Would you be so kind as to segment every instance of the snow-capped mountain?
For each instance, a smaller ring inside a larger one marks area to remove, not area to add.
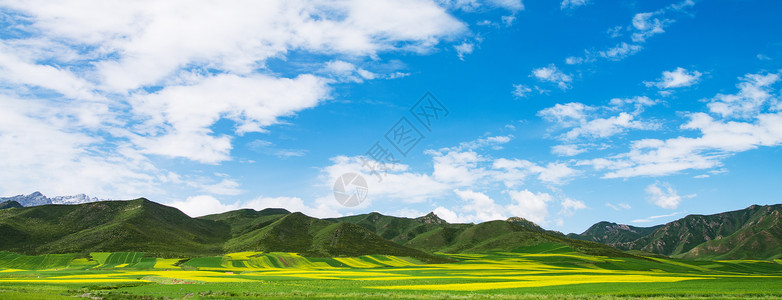
[[[26,207],[31,206],[36,206],[50,204],[77,204],[100,201],[103,200],[96,197],[91,198],[84,194],[80,194],[69,196],[58,196],[51,198],[45,196],[41,193],[37,191],[28,195],[19,195],[11,197],[0,197],[0,202],[11,200],[15,201]]]

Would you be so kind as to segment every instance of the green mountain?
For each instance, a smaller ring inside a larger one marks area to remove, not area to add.
[[[779,206],[766,206],[759,207],[747,223],[731,235],[722,238],[718,237],[701,244],[695,247],[689,251],[679,256],[683,258],[704,259],[755,259],[759,258],[772,259],[777,259],[782,258],[782,212]]]
[[[21,204],[16,201],[12,200],[6,200],[8,201],[0,202],[0,209],[17,208],[23,207]]]
[[[0,210],[0,233],[3,237],[0,250],[30,254],[53,253],[66,253],[100,251],[142,251],[164,256],[179,254],[222,254],[222,246],[230,231],[229,227],[212,221],[193,219],[176,209],[141,198],[136,200],[124,201],[106,201],[75,205],[47,205]]]
[[[349,223],[358,225],[384,238],[400,244],[404,244],[421,234],[445,226],[450,226],[447,222],[438,217],[434,213],[430,213],[425,216],[417,218],[408,218],[388,216],[375,212],[368,214],[364,214],[331,219],[330,220]]]
[[[418,218],[401,218],[374,213],[328,219],[313,218],[297,212],[271,208],[259,211],[244,209],[192,219],[177,209],[141,198],[127,201],[106,201],[72,205],[46,205],[20,208],[18,203],[4,202],[3,206],[15,208],[0,210],[0,250],[27,254],[100,252],[145,252],[162,257],[201,256],[244,251],[295,252],[314,257],[355,256],[376,254],[406,256],[432,262],[445,260],[429,253],[475,253],[491,251],[575,251],[587,254],[619,257],[656,254],[693,259],[769,259],[782,257],[782,205],[764,206],[754,205],[746,209],[711,215],[691,215],[668,224],[652,227],[636,227],[606,222],[597,223],[581,234],[564,235],[558,232],[545,230],[533,222],[518,217],[475,224],[449,224],[432,213]]]
[[[663,225],[661,225],[650,227],[638,227],[604,221],[595,224],[581,234],[574,234],[572,233],[567,235],[568,238],[584,240],[606,244],[614,247],[625,248],[630,248],[626,245],[638,239],[647,236]]]
[[[703,258],[719,256],[725,258],[744,258],[767,259],[778,257],[782,253],[780,229],[781,224],[779,216],[782,205],[762,206],[754,205],[745,209],[710,215],[689,215],[681,219],[665,224],[648,235],[628,244],[630,249],[646,251],[671,256],[678,256],[692,258]]]
[[[451,253],[477,253],[489,251],[524,251],[524,249],[543,244],[555,244],[579,252],[587,254],[620,257],[632,256],[614,248],[601,244],[593,242],[569,239],[560,234],[537,229],[531,229],[512,221],[502,221],[498,220],[475,224],[453,224],[422,234],[405,244],[410,247],[427,251]]]
[[[681,219],[662,225],[651,227],[636,227],[606,222],[600,222],[592,226],[582,234],[568,234],[570,238],[599,242],[624,250],[648,252],[668,256],[691,259],[773,259],[782,257],[782,205],[759,206],[755,204],[745,209],[709,215],[689,215]]]
[[[355,256],[373,254],[380,254],[415,257],[429,261],[444,261],[444,260],[424,252],[402,246],[386,239],[363,227],[354,224],[327,219],[316,219],[298,212],[286,214],[267,214],[258,218],[264,223],[277,219],[267,225],[251,230],[237,231],[225,245],[226,252],[254,251],[277,252],[297,252],[307,256],[320,257],[347,256]],[[244,222],[244,224],[259,224],[262,222]],[[255,228],[255,226],[245,226],[242,228]]]
[[[403,218],[383,215],[375,212],[373,213],[333,219],[358,225],[376,233],[381,236],[408,247],[428,252],[461,253],[474,253],[490,251],[514,251],[544,243],[555,244],[583,253],[612,256],[630,256],[618,250],[598,243],[568,239],[559,232],[545,230],[536,224],[525,219],[517,217],[510,218],[505,221],[491,221],[478,224],[449,224],[432,213],[419,218]]]
[[[291,213],[285,209],[273,208],[268,208],[260,211],[256,211],[252,209],[241,209],[218,214],[209,215],[200,217],[198,219],[214,221],[225,225],[231,228],[230,238],[235,238],[256,230],[260,229]]]
[[[28,254],[57,253],[75,253],[109,251],[145,252],[162,257],[218,255],[228,252],[251,251],[278,252],[295,252],[310,256],[353,256],[377,254],[415,257],[424,261],[443,262],[448,260],[389,241],[358,225],[309,217],[301,213],[291,213],[283,209],[267,209],[260,211],[245,209],[197,218],[191,218],[177,209],[159,204],[142,198],[128,201],[107,201],[73,205],[47,205],[0,210],[0,250]]]

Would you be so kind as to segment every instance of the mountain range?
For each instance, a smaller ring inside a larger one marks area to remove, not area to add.
[[[703,259],[773,259],[782,257],[782,204],[764,206],[754,205],[744,209],[709,215],[689,215],[681,219],[653,227],[637,227],[607,222],[600,222],[592,226],[581,234],[568,234],[569,238],[599,242],[623,250],[637,250],[680,258]]]
[[[80,204],[99,201],[103,200],[95,197],[90,197],[84,194],[80,194],[68,196],[58,196],[50,198],[37,191],[28,195],[20,195],[9,197],[0,197],[0,202],[14,201],[25,207],[52,204]]]
[[[212,255],[240,251],[295,252],[314,257],[352,256],[378,254],[415,257],[425,261],[440,262],[447,260],[434,253],[477,253],[491,251],[519,251],[542,244],[555,245],[561,249],[602,256],[650,256],[659,255],[690,259],[773,259],[782,257],[782,205],[751,206],[746,209],[710,215],[690,215],[667,224],[650,227],[637,227],[607,222],[599,222],[580,234],[567,234],[546,230],[534,223],[519,217],[473,224],[450,224],[433,213],[417,218],[387,216],[376,212],[337,218],[320,219],[274,207],[262,210],[243,209],[195,218],[191,218],[177,209],[141,198],[127,201],[99,201],[73,205],[51,204],[23,208],[17,200],[5,200],[0,206],[0,235],[0,250],[29,254],[110,251],[142,251],[165,257]]]

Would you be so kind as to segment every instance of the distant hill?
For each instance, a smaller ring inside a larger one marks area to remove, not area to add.
[[[142,198],[128,201],[105,201],[73,205],[44,205],[0,210],[0,250],[27,254],[135,251],[166,257],[216,255],[228,252],[251,251],[278,252],[295,252],[310,256],[353,256],[377,254],[415,257],[424,261],[445,262],[450,260],[439,257],[389,241],[358,225],[309,217],[301,213],[291,213],[283,209],[267,209],[260,211],[246,209],[196,218],[191,218],[175,208],[162,205]]]
[[[624,250],[639,250],[669,256],[692,259],[773,259],[782,257],[782,205],[763,206],[753,205],[745,209],[709,215],[689,215],[681,219],[662,225],[651,227],[636,227],[606,222],[597,223],[580,235],[570,234],[568,237],[599,242]]]
[[[638,227],[604,221],[595,224],[581,234],[568,234],[567,237],[570,238],[591,241],[606,244],[612,246],[624,248],[626,244],[648,235],[655,230],[662,226],[661,225],[650,227]]]
[[[0,202],[7,201],[16,201],[21,205],[26,207],[53,204],[78,204],[101,201],[100,199],[94,197],[90,197],[84,194],[80,194],[69,196],[58,196],[50,198],[37,191],[28,195],[19,195],[11,197],[0,197]]]
[[[400,217],[387,216],[373,211],[373,213],[330,219],[335,221],[356,224],[377,234],[384,238],[400,244],[404,244],[421,234],[445,226],[452,226],[440,218],[435,213],[430,213],[425,216],[413,219]]]
[[[16,201],[12,200],[6,200],[8,201],[0,202],[0,209],[16,208],[23,207],[23,206]]]
[[[230,227],[212,221],[192,219],[177,209],[162,205],[142,198],[137,200],[123,201],[107,201],[73,205],[46,205],[6,210],[0,210],[0,230],[3,240],[0,244],[0,250],[32,254],[104,251],[140,251],[153,253],[165,256],[176,254],[215,254],[222,253],[222,245],[229,236]]]
[[[559,232],[545,230],[534,223],[519,217],[510,218],[505,221],[491,221],[478,224],[449,224],[432,213],[416,219],[387,216],[375,212],[367,214],[345,217],[334,219],[359,225],[384,237],[408,247],[429,252],[460,253],[473,253],[489,251],[514,251],[519,249],[544,243],[556,244],[569,247],[575,251],[591,254],[611,256],[631,256],[616,249],[597,243],[569,239]]]
[[[320,219],[277,208],[260,210],[243,209],[195,218],[191,218],[177,209],[141,198],[127,201],[103,201],[71,205],[53,204],[25,207],[12,200],[3,202],[0,207],[15,207],[0,210],[0,250],[27,254],[135,251],[165,257],[217,255],[228,252],[252,251],[275,252],[294,252],[316,257],[353,256],[378,254],[414,257],[424,261],[441,262],[446,260],[431,253],[476,253],[494,251],[514,252],[537,251],[572,251],[595,255],[617,257],[661,255],[692,259],[770,259],[782,257],[782,205],[764,206],[754,205],[746,209],[705,216],[692,215],[664,225],[649,227],[637,227],[607,222],[597,223],[581,234],[564,235],[558,232],[546,230],[534,223],[518,217],[475,224],[449,224],[433,213],[417,218],[404,218],[372,213],[338,218]]]

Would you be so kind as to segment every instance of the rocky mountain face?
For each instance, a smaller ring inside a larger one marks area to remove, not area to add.
[[[693,259],[774,259],[782,257],[782,204],[765,206],[753,205],[745,209],[709,215],[689,215],[681,219],[662,225],[651,227],[637,227],[607,222],[598,222],[582,234],[568,234],[570,238],[593,241],[609,245],[622,250],[639,250],[669,256]]]
[[[638,227],[610,222],[603,221],[595,224],[581,234],[573,234],[573,233],[566,235],[570,238],[597,242],[620,248],[629,248],[628,244],[638,239],[646,236],[655,230],[662,226],[661,225],[650,227]]]
[[[84,194],[80,194],[69,196],[58,196],[50,198],[37,191],[28,195],[20,195],[9,197],[0,197],[0,202],[11,201],[15,201],[25,207],[36,206],[51,204],[80,204],[101,201],[104,199],[99,199],[95,197],[90,197]]]

